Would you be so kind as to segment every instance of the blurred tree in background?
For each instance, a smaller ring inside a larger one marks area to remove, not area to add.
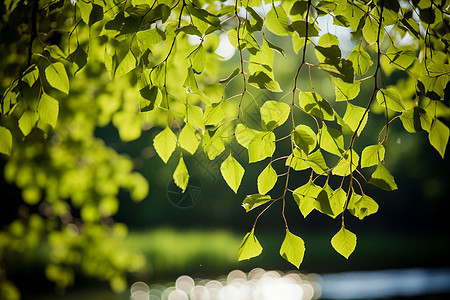
[[[263,205],[282,204],[281,216],[287,232],[279,253],[298,268],[303,259],[304,243],[287,225],[295,205],[305,217],[315,210],[340,220],[340,229],[330,242],[339,253],[348,258],[356,246],[356,236],[347,229],[346,211],[360,219],[376,212],[379,206],[368,193],[374,191],[366,182],[385,190],[397,190],[397,182],[386,167],[387,160],[393,169],[400,166],[395,155],[409,149],[409,145],[387,140],[398,131],[427,132],[430,144],[444,157],[449,136],[448,80],[450,75],[449,54],[449,5],[444,1],[285,1],[265,4],[258,0],[229,2],[172,0],[154,1],[91,1],[9,0],[0,4],[2,19],[0,25],[0,90],[2,94],[0,116],[0,150],[5,181],[19,188],[4,184],[0,240],[0,298],[17,299],[20,293],[7,276],[9,271],[5,263],[12,253],[32,251],[44,242],[50,246],[45,274],[61,291],[74,283],[74,269],[109,282],[113,290],[122,291],[127,287],[126,274],[143,268],[145,260],[142,254],[131,251],[122,244],[128,228],[112,218],[138,223],[141,215],[132,218],[119,209],[119,195],[126,190],[134,201],[144,200],[149,192],[147,180],[172,177],[175,189],[186,190],[195,185],[203,186],[223,179],[236,194],[243,183],[252,187],[242,205],[248,211]],[[253,233],[259,214],[252,229],[244,239],[239,250],[239,260],[259,255],[262,249]],[[224,212],[233,206],[208,204],[202,213],[218,223],[231,225]],[[216,52],[225,50],[227,40],[236,56],[224,64]],[[161,169],[161,162],[145,162],[156,153],[168,167]],[[149,215],[169,216],[158,211],[159,204]],[[194,173],[201,174],[199,182],[192,182]],[[144,177],[134,169],[150,173]],[[341,28],[327,31],[328,25]],[[336,33],[347,30],[348,37]]]

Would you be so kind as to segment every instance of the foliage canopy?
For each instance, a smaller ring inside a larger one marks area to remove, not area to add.
[[[137,254],[120,250],[120,238],[127,234],[124,225],[111,223],[111,217],[117,212],[119,188],[127,189],[135,201],[143,200],[149,192],[147,182],[134,168],[129,158],[118,154],[95,136],[95,128],[113,123],[124,142],[134,140],[151,127],[163,128],[152,141],[156,153],[166,164],[170,158],[179,160],[172,179],[183,192],[189,183],[189,167],[183,157],[203,151],[210,160],[219,159],[220,153],[227,152],[219,170],[226,182],[236,194],[246,172],[234,150],[246,148],[249,163],[263,162],[265,167],[257,179],[257,192],[244,198],[242,205],[247,212],[265,206],[244,238],[238,252],[239,261],[259,255],[263,249],[255,236],[255,227],[260,215],[277,202],[282,202],[282,214],[286,227],[286,235],[279,254],[298,268],[306,251],[303,240],[290,231],[285,214],[285,202],[294,199],[304,217],[316,210],[333,218],[342,217],[341,226],[331,240],[332,247],[347,259],[356,247],[356,235],[345,227],[345,212],[361,219],[378,211],[378,203],[363,191],[367,183],[388,191],[397,190],[397,184],[386,166],[385,155],[389,150],[388,136],[391,122],[401,122],[407,133],[426,131],[431,145],[444,157],[449,137],[448,121],[450,114],[448,103],[450,20],[450,5],[444,0],[379,1],[348,0],[286,0],[265,4],[261,0],[225,1],[196,0],[120,1],[9,0],[1,3],[0,48],[2,57],[0,73],[0,151],[6,160],[5,178],[19,187],[27,207],[39,207],[40,214],[24,212],[0,233],[0,258],[6,249],[17,251],[35,247],[45,232],[51,232],[48,238],[52,251],[52,260],[46,270],[47,277],[63,288],[73,283],[73,266],[80,264],[84,272],[110,281],[113,289],[120,291],[126,287],[125,274],[142,266],[143,258]],[[217,79],[221,59],[215,52],[222,44],[220,39],[227,39],[237,52],[238,59],[233,71],[224,79]],[[274,58],[284,58],[289,55],[297,57],[296,71],[288,83],[278,83]],[[376,113],[385,115],[383,123],[370,123],[380,131],[370,145],[359,145],[359,136]],[[321,95],[311,71],[327,76],[334,88],[333,97]],[[327,20],[351,33],[352,41],[319,27],[320,20]],[[1,298],[14,298],[18,295],[13,285],[2,279]],[[250,120],[249,103],[258,108],[261,123],[256,127]],[[292,172],[309,172],[309,181],[301,183],[291,181]],[[271,193],[277,182],[285,187],[280,195]],[[393,83],[387,79],[395,71],[403,78]],[[363,85],[371,87],[370,97],[360,94]],[[341,45],[353,43],[353,49],[346,54]],[[259,99],[259,90],[265,90],[270,99]],[[82,239],[98,241],[86,248]],[[229,96],[233,84],[241,91]],[[334,187],[331,178],[339,178],[340,184]],[[110,247],[117,247],[117,253],[106,252]],[[335,108],[341,103],[345,103],[345,111]]]

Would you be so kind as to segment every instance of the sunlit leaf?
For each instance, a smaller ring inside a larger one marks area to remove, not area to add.
[[[380,89],[377,93],[376,97],[378,102],[381,106],[386,107],[394,111],[401,112],[405,111],[405,108],[402,102],[400,93],[395,89],[393,88],[389,88],[387,89]]]
[[[277,181],[278,177],[276,172],[273,168],[271,164],[268,164],[266,168],[261,172],[257,179],[257,185],[259,194],[265,195],[268,192],[273,188]]]
[[[225,150],[225,146],[223,140],[221,136],[220,129],[216,129],[218,130],[209,130],[204,133],[203,144],[204,151],[207,156],[211,161],[215,158]]]
[[[235,134],[237,142],[242,146],[248,149],[250,142],[255,136],[256,134],[260,132],[260,131],[250,128],[249,128],[243,124],[238,124],[236,127]]]
[[[348,151],[344,154],[343,158],[339,160],[338,164],[332,169],[332,173],[333,175],[342,176],[344,177],[348,175],[354,171],[357,167],[359,163],[359,155],[352,148],[351,152],[349,151]],[[350,159],[352,162],[352,164],[350,164]]]
[[[269,100],[264,103],[260,110],[262,126],[264,130],[271,131],[277,127],[283,125],[288,118],[290,110],[290,106],[283,102],[278,102]]]
[[[351,62],[352,61],[355,72],[359,75],[364,75],[368,70],[373,63],[368,53],[364,51],[364,49],[362,46],[361,42],[353,49],[348,58]]]
[[[368,146],[362,151],[361,162],[361,167],[364,168],[372,166],[377,165],[384,160],[385,154],[385,149],[383,145],[382,144],[378,144],[376,145],[372,145]]]
[[[364,194],[362,196],[354,192],[353,191],[348,205],[348,209],[352,215],[353,215],[361,220],[365,217],[372,214],[376,213],[378,210],[378,204],[370,197]]]
[[[266,17],[264,23],[267,28],[268,29],[272,32],[278,35],[289,35],[289,20],[284,9],[280,6],[276,6],[272,5],[272,9],[266,14]]]
[[[446,147],[448,143],[450,131],[448,127],[443,123],[437,119],[434,119],[429,133],[429,140],[431,145],[438,151],[442,158],[444,158],[446,150]]]
[[[240,246],[238,250],[238,260],[240,261],[252,258],[257,256],[260,255],[263,249],[261,246],[254,233],[254,228],[248,233],[247,233],[242,241]]]
[[[293,234],[286,228],[286,234],[280,249],[280,255],[286,260],[298,268],[303,260],[305,249],[304,241],[299,237]]]
[[[372,177],[368,182],[382,189],[389,191],[396,190],[397,186],[394,180],[394,178],[387,169],[382,162],[379,162],[377,167],[373,174],[372,173]]]
[[[364,128],[367,122],[368,118],[368,113],[365,108],[358,106],[352,104],[348,102],[346,111],[344,115],[343,120],[350,128],[354,133],[357,129],[357,135],[359,136]]]
[[[25,110],[18,122],[18,125],[24,136],[28,136],[38,120],[38,114],[33,110]]]
[[[39,119],[55,128],[57,121],[59,113],[59,104],[58,100],[57,100],[45,93],[43,93],[39,102],[38,107],[38,111]]]
[[[12,146],[12,136],[10,130],[2,126],[0,126],[0,153],[7,154],[5,155],[9,155],[11,154]]]
[[[227,159],[222,162],[220,169],[222,176],[231,189],[236,193],[240,185],[245,171],[244,169],[234,157],[230,154]]]
[[[160,156],[164,163],[168,163],[167,162],[176,148],[177,142],[177,138],[176,136],[169,127],[166,127],[165,129],[156,135],[153,141],[153,145],[158,155]]]
[[[322,189],[316,185],[310,180],[309,182],[302,186],[301,186],[293,191],[293,196],[303,216],[306,218],[309,213],[314,209],[315,202],[317,197]]]
[[[318,94],[314,92],[300,92],[299,97],[299,101],[300,105],[305,111],[325,120],[332,121],[334,120],[334,112],[330,104],[323,98]]]
[[[291,136],[296,146],[300,148],[305,154],[309,154],[311,151],[315,149],[317,141],[317,137],[313,130],[309,127],[305,125],[300,125],[296,126],[294,131],[292,131]]]
[[[348,257],[352,254],[356,247],[357,242],[357,238],[355,234],[348,230],[343,227],[342,227],[339,232],[335,234],[331,240],[331,243],[333,247],[337,252],[343,256],[348,259]]]
[[[66,94],[70,93],[69,92],[69,79],[66,72],[64,65],[60,62],[55,62],[57,63],[50,64],[45,70],[45,75],[48,82],[52,87]]]
[[[242,204],[242,205],[246,211],[247,212],[248,212],[257,207],[258,207],[263,204],[268,202],[268,201],[272,200],[270,196],[268,195],[255,194],[253,195],[248,195],[244,200]]]
[[[322,149],[332,154],[342,157],[344,150],[344,141],[342,133],[338,130],[327,126],[324,123],[322,127],[319,131],[318,135],[320,140],[319,144]]]
[[[185,164],[182,156],[180,156],[180,159],[178,164],[173,174],[173,179],[175,183],[182,191],[184,193],[188,185],[189,179],[189,174]]]
[[[332,82],[334,83],[335,87],[336,101],[346,101],[351,100],[357,97],[360,91],[360,82],[356,81],[352,83],[347,83],[342,80],[338,78],[332,78]]]
[[[249,162],[251,163],[259,161],[272,156],[276,148],[275,143],[275,136],[273,132],[261,132],[256,134],[249,144],[248,150],[249,156]]]
[[[179,138],[178,138],[180,146],[191,154],[194,154],[196,151],[200,142],[200,138],[198,132],[197,134],[197,130],[188,123],[183,128],[180,133]]]
[[[266,89],[273,92],[282,92],[282,91],[278,83],[271,78],[267,73],[261,71],[254,74],[250,75],[248,79],[248,83],[258,88],[262,89]]]

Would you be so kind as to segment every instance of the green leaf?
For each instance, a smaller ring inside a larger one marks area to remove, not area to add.
[[[249,157],[249,162],[251,163],[259,161],[272,156],[274,152],[276,147],[275,142],[275,134],[272,132],[261,132],[256,134],[254,138],[250,141],[248,149]]]
[[[152,69],[150,76],[152,84],[160,88],[164,88],[166,75],[166,65],[164,64],[160,64],[158,65]]]
[[[309,127],[305,125],[300,125],[296,126],[294,131],[292,131],[291,136],[296,146],[300,148],[305,154],[309,154],[311,151],[315,149],[317,141],[317,137],[313,130]]]
[[[219,81],[219,84],[227,84],[237,76],[240,72],[240,68],[238,67],[236,67],[234,71],[226,78]]]
[[[348,58],[353,64],[354,69],[357,75],[364,75],[368,70],[373,63],[368,53],[364,51],[364,49],[362,46],[362,42],[361,42],[353,49]]]
[[[223,109],[223,102],[218,102],[220,103],[215,103],[210,106],[207,107],[205,112],[204,119],[204,124],[207,125],[211,125],[216,126],[220,124],[220,123],[223,119],[225,115]]]
[[[276,45],[275,45],[269,41],[264,37],[264,40],[267,44],[269,48],[276,51],[283,56],[286,57],[286,55],[284,49]]]
[[[204,123],[203,118],[204,120],[203,112],[202,108],[197,106],[190,105],[187,107],[186,118],[186,122],[190,124],[195,127],[199,128],[204,129]]]
[[[140,109],[141,112],[145,112],[153,110],[156,107],[161,104],[162,98],[162,96],[158,87],[154,86],[151,87],[148,85],[139,90],[140,94],[140,99],[139,103]]]
[[[204,133],[203,144],[204,151],[207,156],[211,161],[225,150],[225,146],[222,138],[221,135],[220,129],[218,129],[213,131],[212,130],[208,130]]]
[[[7,154],[5,155],[9,155],[11,154],[12,146],[12,136],[10,130],[5,127],[0,126],[0,153]]]
[[[353,215],[361,220],[365,217],[372,214],[376,213],[378,210],[378,204],[370,197],[366,195],[362,195],[362,196],[354,192],[353,191],[348,205],[348,209],[352,215]]]
[[[379,22],[374,18],[370,15],[368,15],[365,19],[364,25],[362,29],[362,32],[364,37],[368,44],[371,44],[376,42],[378,37],[378,32]],[[382,25],[379,40],[382,41],[384,34],[384,29]]]
[[[311,167],[316,174],[322,175],[328,173],[328,168],[325,161],[321,151],[318,148],[318,150],[308,155],[305,161],[307,165]]]
[[[302,262],[304,257],[305,248],[304,241],[299,237],[293,234],[286,228],[286,234],[283,242],[280,249],[280,255],[286,260],[298,268]]]
[[[126,74],[134,69],[136,66],[137,61],[131,50],[130,50],[118,65],[114,75],[115,79],[121,76]]]
[[[360,91],[360,82],[356,81],[352,83],[347,83],[342,80],[338,78],[332,78],[332,82],[334,83],[335,87],[336,101],[346,101],[351,100],[357,97]]]
[[[344,150],[344,141],[342,133],[339,130],[326,126],[324,122],[322,127],[319,131],[320,148],[332,154],[342,157]]]
[[[447,144],[449,139],[449,136],[450,132],[448,127],[443,123],[437,119],[434,119],[429,133],[429,140],[431,145],[438,151],[442,158],[444,158]]]
[[[277,181],[278,177],[276,172],[271,165],[271,163],[269,163],[265,169],[261,172],[257,179],[257,185],[259,194],[265,195],[268,192],[273,188]]]
[[[290,26],[290,30],[293,31],[297,32],[298,36],[301,38],[306,38],[306,30],[308,27],[308,38],[318,36],[319,30],[319,29],[315,23],[307,23],[306,21],[300,20],[295,20]]]
[[[169,127],[167,127],[157,135],[155,137],[153,141],[153,145],[158,155],[160,156],[164,163],[168,163],[167,162],[176,148],[177,142],[177,138],[176,136]]]
[[[289,25],[289,20],[286,13],[282,7],[280,6],[276,6],[272,5],[272,9],[266,14],[266,17],[264,23],[267,28],[268,29],[272,32],[278,35],[285,36],[289,35],[290,34]]]
[[[330,202],[330,207],[333,215],[329,215],[334,218],[343,212],[344,210],[345,203],[347,199],[347,194],[342,188],[338,188],[338,189],[334,191],[331,197]]]
[[[205,51],[202,44],[200,44],[189,56],[194,73],[198,74],[202,73],[205,67],[206,63],[206,56]]]
[[[389,191],[396,190],[397,186],[394,180],[394,178],[387,169],[381,161],[372,175],[372,177],[368,182],[382,189]]]
[[[48,82],[52,87],[66,94],[70,93],[69,92],[69,81],[64,65],[60,62],[55,62],[57,63],[50,64],[45,70],[45,75]]]
[[[357,130],[357,135],[359,136],[364,128],[367,122],[368,118],[368,113],[364,112],[367,110],[365,108],[354,105],[348,102],[346,111],[344,115],[343,120],[350,128],[354,133]]]
[[[306,164],[307,155],[302,151],[301,152],[299,148],[294,148],[293,155],[290,155],[286,160],[285,165],[292,168],[297,171],[305,170],[311,167],[310,166],[307,162]]]
[[[261,246],[254,233],[254,228],[249,232],[247,233],[242,241],[240,246],[238,250],[238,261],[249,259],[256,256],[260,255],[263,249]]]
[[[38,114],[33,110],[25,110],[18,122],[18,125],[24,136],[28,136],[32,130],[38,120]]]
[[[43,93],[39,102],[38,107],[38,111],[39,119],[55,128],[58,117],[59,111],[59,104],[58,100],[57,100],[45,93]]]
[[[34,83],[35,83],[39,76],[39,71],[36,65],[32,65],[25,71],[21,79],[23,82],[27,83],[29,87],[32,87]]]
[[[310,180],[309,182],[302,186],[301,186],[293,191],[293,196],[303,216],[306,218],[309,213],[314,209],[315,202],[317,197],[322,189],[316,185]]]
[[[230,154],[228,158],[227,159],[223,161],[220,168],[222,176],[231,189],[236,193],[240,185],[245,171],[244,169],[234,157]]]
[[[359,162],[359,155],[353,149],[351,150],[352,156],[348,150],[344,155],[343,158],[339,160],[338,164],[332,169],[332,174],[335,175],[344,177],[348,175],[354,171],[357,167]],[[352,159],[352,165],[350,165],[350,159]]]
[[[393,88],[389,88],[387,89],[382,89],[378,90],[376,98],[377,98],[377,102],[382,106],[397,112],[401,112],[405,111],[405,107],[403,106],[400,93],[395,89]]]
[[[196,151],[200,142],[200,138],[199,135],[194,127],[187,123],[183,128],[180,133],[179,136],[179,142],[180,146],[191,154],[193,155]]]
[[[262,126],[263,130],[270,131],[284,124],[287,119],[288,119],[290,111],[290,106],[283,102],[278,102],[269,100],[264,103],[260,110]]]
[[[178,164],[173,174],[173,179],[175,183],[182,191],[184,193],[188,185],[189,178],[189,174],[182,156],[180,156],[180,159]]]
[[[353,83],[354,77],[354,71],[353,64],[350,60],[344,59],[337,59],[333,60],[328,60],[324,63],[319,63],[318,67],[323,70],[329,73],[331,76],[339,78],[348,83]]]
[[[137,39],[140,50],[143,52],[147,49],[154,49],[155,45],[165,40],[166,40],[166,36],[164,32],[157,28],[153,28],[155,29],[150,29],[138,31],[136,35],[137,35]]]
[[[248,195],[244,200],[242,204],[242,205],[246,211],[247,212],[248,212],[257,207],[272,200],[270,196],[268,195],[255,194],[253,195]]]
[[[314,92],[300,92],[299,97],[299,102],[301,107],[307,112],[322,119],[330,121],[334,121],[334,112],[330,104],[318,94]]]
[[[75,74],[84,67],[87,63],[88,55],[80,45],[78,44],[76,49],[68,56],[68,60],[72,62],[74,71],[74,75]]]
[[[202,33],[199,31],[197,27],[191,24],[185,26],[183,26],[178,29],[175,30],[175,33],[183,32],[190,35],[195,35],[199,37],[202,37]]]
[[[242,124],[238,124],[236,127],[235,132],[236,139],[239,144],[244,147],[248,149],[250,142],[255,136],[258,133],[260,133],[260,131],[253,129],[249,128],[246,126]]]
[[[384,160],[385,154],[385,149],[383,145],[382,144],[378,144],[376,145],[366,146],[362,152],[361,161],[361,167],[364,168],[372,166],[377,165]]]
[[[259,71],[253,74],[248,77],[248,83],[258,88],[262,89],[266,89],[273,92],[282,92],[282,91],[278,83],[271,78],[267,73]]]
[[[321,1],[316,5],[316,9],[318,10],[319,15],[326,15],[332,12],[336,9],[337,5],[337,4],[330,1]]]
[[[348,259],[348,257],[352,254],[356,247],[357,239],[356,235],[350,231],[342,227],[338,233],[334,235],[332,239],[331,238],[331,243],[333,247],[337,252],[343,256]]]
[[[330,205],[332,196],[333,196],[333,191],[329,185],[327,181],[324,186],[318,195],[315,202],[314,203],[314,208],[321,212],[321,213],[334,217],[334,215]]]
[[[400,119],[402,123],[405,130],[411,133],[420,132],[424,130],[430,131],[432,122],[433,121],[429,114],[421,107],[415,107],[405,111],[400,115]]]

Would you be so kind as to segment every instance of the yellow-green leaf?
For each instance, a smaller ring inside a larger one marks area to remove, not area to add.
[[[180,156],[180,159],[178,164],[173,174],[173,179],[175,183],[182,191],[184,193],[188,185],[189,177],[188,171],[185,164],[184,160],[182,156]]]
[[[257,207],[258,207],[263,204],[268,202],[268,201],[272,200],[270,196],[268,195],[255,194],[251,195],[248,195],[244,200],[242,204],[242,205],[246,211],[247,212],[248,212]]]
[[[36,123],[38,119],[38,114],[33,110],[25,110],[18,122],[18,125],[24,136],[27,136],[32,130]]]
[[[348,230],[343,227],[342,227],[339,232],[335,234],[331,240],[331,243],[333,247],[337,252],[343,256],[348,259],[348,258],[352,253],[355,250],[357,242],[357,238],[355,234]]]
[[[11,154],[12,146],[12,137],[11,132],[7,128],[0,126],[0,153],[7,154],[5,155],[9,155]]]
[[[259,194],[265,195],[268,192],[273,188],[277,181],[278,177],[276,172],[271,165],[272,164],[268,164],[266,168],[261,172],[257,179],[257,185]]]
[[[177,142],[177,138],[176,136],[169,127],[167,127],[157,135],[155,137],[153,141],[153,144],[156,151],[163,161],[164,163],[168,163],[167,162],[176,148]]]
[[[291,136],[296,146],[300,148],[305,154],[309,154],[316,146],[317,141],[317,137],[313,130],[308,126],[304,125],[299,125],[297,126],[296,126],[294,131],[292,131]]]
[[[64,66],[61,62],[55,62],[57,63],[50,64],[45,70],[45,76],[49,84],[54,88],[66,94],[70,93],[69,92],[69,81],[67,73]]]
[[[260,132],[260,131],[253,129],[249,128],[245,125],[239,123],[236,127],[235,134],[237,142],[242,146],[248,149],[250,142],[255,136],[256,134]]]
[[[274,152],[276,147],[275,142],[275,134],[272,132],[261,132],[256,134],[254,138],[250,141],[248,149],[249,157],[249,161],[250,163],[259,161],[272,156]]]
[[[385,153],[385,149],[383,145],[381,144],[376,144],[378,145],[374,145],[368,146],[363,150],[361,158],[361,167],[363,168],[372,166],[377,165],[384,160]]]
[[[431,145],[438,151],[442,158],[444,158],[447,144],[449,139],[449,133],[450,135],[449,129],[446,125],[437,119],[434,119],[429,133],[429,140]]]
[[[365,113],[365,108],[359,106],[353,105],[352,104],[348,102],[346,111],[344,115],[343,120],[350,128],[354,133],[357,130],[357,132],[358,137],[366,125],[368,118],[368,113]]]
[[[372,173],[372,177],[368,182],[380,188],[388,191],[395,190],[398,188],[394,180],[394,178],[387,169],[382,162],[379,162],[377,167],[373,174]]]
[[[200,138],[198,134],[196,129],[188,123],[183,127],[183,128],[180,133],[179,138],[179,142],[180,146],[191,154],[194,154],[196,151],[200,142]]]
[[[256,256],[260,255],[263,249],[261,246],[254,233],[254,227],[252,230],[245,235],[238,250],[238,261],[246,260]]]
[[[59,104],[58,100],[57,100],[45,93],[43,93],[39,102],[38,107],[38,111],[39,119],[55,128],[58,117],[59,111]]]
[[[278,102],[269,100],[271,101],[266,101],[260,109],[261,115],[262,128],[267,131],[271,131],[277,127],[281,126],[288,119],[290,110],[290,106],[283,102]]]
[[[223,161],[220,168],[222,176],[226,182],[235,193],[237,193],[237,191],[240,185],[245,171],[244,169],[234,157],[230,154],[228,158],[227,159]]]
[[[304,241],[299,237],[293,234],[286,228],[286,234],[283,242],[280,249],[280,255],[286,260],[298,268],[303,260],[305,249]]]

